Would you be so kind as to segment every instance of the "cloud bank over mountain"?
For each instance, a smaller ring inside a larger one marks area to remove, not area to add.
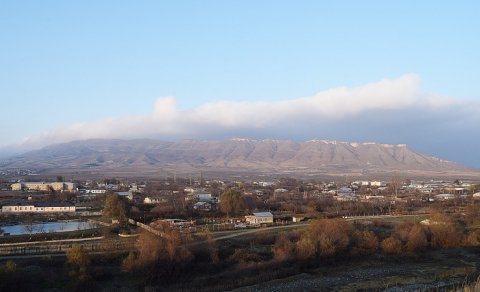
[[[420,78],[413,74],[407,74],[395,79],[386,79],[352,88],[340,87],[319,92],[313,96],[279,101],[220,101],[206,103],[191,109],[181,110],[177,107],[175,97],[162,97],[157,100],[151,112],[143,115],[121,116],[63,126],[25,139],[22,144],[22,149],[33,149],[50,144],[94,138],[114,138],[213,139],[236,137],[268,138],[301,140],[316,138],[337,139],[351,141],[375,141],[385,143],[407,143],[422,151],[475,166],[480,166],[480,160],[475,158],[467,159],[469,151],[473,156],[473,149],[480,146],[479,138],[474,137],[480,123],[479,115],[480,103],[472,101],[462,101],[423,92],[420,87]],[[457,151],[463,155],[456,155]]]

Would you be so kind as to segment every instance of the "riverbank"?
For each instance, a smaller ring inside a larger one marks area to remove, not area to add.
[[[48,241],[53,240],[59,240],[81,238],[86,238],[97,237],[101,236],[106,232],[103,232],[101,228],[96,228],[94,229],[80,230],[51,233],[26,234],[20,235],[0,236],[0,244],[6,244],[22,242]]]

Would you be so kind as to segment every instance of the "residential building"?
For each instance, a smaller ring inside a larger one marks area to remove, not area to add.
[[[57,191],[76,191],[76,186],[74,183],[66,182],[55,182],[51,183],[43,182],[18,182],[20,183],[15,183],[11,185],[12,190],[15,191],[27,190],[28,191],[48,191],[52,190]]]
[[[207,202],[199,201],[201,202],[198,202],[193,205],[193,209],[199,211],[203,211],[207,212],[212,210],[212,204]]]
[[[270,212],[258,212],[251,215],[245,216],[246,222],[249,224],[272,224],[273,222],[273,214]]]
[[[2,213],[57,213],[76,212],[75,205],[71,203],[42,203],[20,202],[8,204],[2,206]]]

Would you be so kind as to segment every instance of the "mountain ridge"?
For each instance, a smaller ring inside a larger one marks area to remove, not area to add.
[[[405,144],[383,144],[372,142],[348,142],[332,140],[311,140],[300,142],[288,140],[232,138],[227,140],[182,140],[174,142],[149,139],[124,140],[120,139],[99,139],[81,140],[47,146],[41,149],[32,151],[1,161],[0,168],[31,168],[46,172],[50,172],[56,169],[60,170],[108,172],[118,170],[130,171],[134,173],[151,172],[159,169],[184,173],[200,170],[207,171],[289,173],[330,173],[334,175],[391,172],[440,174],[474,174],[479,172],[454,162],[415,152]]]

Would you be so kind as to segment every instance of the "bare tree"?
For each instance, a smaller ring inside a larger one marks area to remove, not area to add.
[[[391,179],[390,186],[391,189],[393,194],[395,195],[395,199],[397,199],[398,195],[398,192],[401,186],[402,186],[402,182],[401,178],[398,174],[394,174]]]

